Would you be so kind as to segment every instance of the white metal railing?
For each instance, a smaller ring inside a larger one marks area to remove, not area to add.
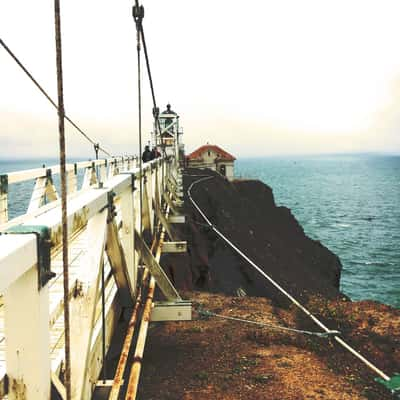
[[[46,167],[0,174],[0,224],[4,224],[8,221],[9,199],[9,190],[13,184],[34,180],[34,187],[27,210],[27,214],[33,212],[45,204],[57,200],[59,196],[54,184],[54,180],[60,172],[59,164],[54,166]],[[66,166],[67,178],[67,187],[68,195],[95,185],[100,181],[103,182],[121,171],[128,170],[138,165],[138,161],[137,157],[118,157],[107,159],[69,163]],[[82,184],[78,188],[78,176],[81,172],[83,175]]]
[[[152,230],[155,213],[155,204],[160,204],[167,188],[176,177],[176,163],[163,157],[143,165],[142,176],[133,158],[125,159],[102,160],[68,165],[67,170],[69,174],[68,215],[71,327],[71,366],[73,399],[88,399],[96,384],[101,367],[102,341],[101,316],[101,270],[105,270],[106,322],[106,347],[110,344],[113,328],[122,306],[129,306],[135,293],[138,264],[138,258],[135,251],[134,232],[140,230],[140,196],[143,198],[142,224],[144,229]],[[36,179],[35,188],[26,214],[8,221],[5,217],[8,205],[6,189],[0,202],[3,220],[0,229],[0,399],[4,394],[4,375],[8,377],[8,399],[24,398],[41,400],[50,398],[50,382],[61,389],[60,379],[62,375],[64,352],[62,273],[61,251],[61,205],[50,176],[59,172],[57,167],[7,173],[8,185],[30,179]],[[56,276],[41,287],[38,280],[38,271],[43,271],[44,263],[38,243],[37,234],[31,233],[38,226],[47,228],[50,233],[51,249],[50,269]],[[85,170],[81,189],[77,189],[76,176],[79,169]],[[10,233],[17,226],[26,233]],[[117,289],[120,293],[116,302]]]

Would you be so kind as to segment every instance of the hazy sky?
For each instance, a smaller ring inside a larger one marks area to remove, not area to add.
[[[162,110],[168,101],[180,115],[187,152],[208,141],[219,145],[237,156],[362,151],[383,151],[400,153],[400,51],[398,46],[400,5],[399,0],[291,0],[213,0],[144,0],[145,14],[144,27],[150,55],[157,99]],[[131,12],[132,1],[61,0],[66,113],[88,133],[114,154],[131,154],[137,151],[137,86],[135,29]],[[57,116],[53,108],[0,47],[0,157],[53,156],[58,154]],[[56,99],[55,50],[52,0],[0,0],[1,37],[49,92]],[[73,128],[68,127],[68,153],[71,157],[92,155],[92,150]],[[144,73],[144,138],[148,140],[151,127],[151,105],[147,77]]]

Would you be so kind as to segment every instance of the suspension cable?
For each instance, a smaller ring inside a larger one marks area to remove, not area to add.
[[[139,147],[139,159],[140,181],[140,234],[142,234],[142,228],[143,196],[143,179],[142,174],[143,170],[142,159],[142,129],[141,106],[141,60],[140,53],[141,49],[140,40],[140,29],[144,15],[144,10],[143,6],[139,6],[138,0],[136,0],[132,10],[133,17],[136,25],[137,59],[137,68],[138,78],[137,82],[138,86],[138,125]]]
[[[48,94],[44,89],[22,63],[5,43],[0,37],[0,44],[19,66],[31,80],[40,91],[54,107],[58,110],[58,107],[56,103]],[[98,144],[88,136],[79,126],[64,113],[64,117],[81,135],[93,145]],[[99,146],[99,150],[111,157],[113,156],[103,148]]]
[[[245,254],[224,235],[215,227],[191,196],[191,191],[194,185],[214,178],[214,176],[208,176],[192,182],[187,191],[188,196],[191,202],[212,230],[220,237],[237,253],[244,259],[266,279],[277,289],[283,294],[294,304],[299,308],[315,322],[319,326],[326,332],[332,332],[307,309],[300,303],[280,285],[268,275]],[[334,338],[339,344],[350,352],[382,378],[386,381],[390,381],[391,378],[378,368],[345,342],[338,336],[334,334]]]
[[[65,377],[66,399],[71,400],[71,370],[70,347],[70,329],[69,306],[69,282],[68,259],[68,231],[67,208],[66,158],[64,118],[65,118],[64,108],[63,87],[62,58],[61,28],[60,9],[60,0],[54,0],[55,28],[56,54],[57,78],[58,106],[57,108],[58,112],[59,138],[60,158],[61,194],[62,218],[62,247],[63,269],[64,307],[65,351]]]
[[[150,86],[153,104],[153,114],[156,130],[158,127],[159,134],[161,134],[161,128],[159,118],[159,109],[157,106],[154,88],[149,59],[146,42],[144,33],[143,24],[141,24],[140,29],[140,33],[142,41],[145,58],[147,70]]]

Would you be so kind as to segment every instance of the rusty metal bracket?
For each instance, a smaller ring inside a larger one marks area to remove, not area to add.
[[[46,226],[42,225],[19,225],[17,226],[11,227],[7,230],[6,230],[5,234],[35,234],[37,239],[38,275],[38,286],[39,290],[46,285],[49,280],[57,275],[51,271],[51,261],[50,252],[52,244],[51,241],[51,229]]]
[[[131,177],[131,184],[132,192],[134,192],[137,188],[135,186],[136,177],[134,172],[129,172],[125,171],[120,173],[122,174],[120,175],[130,175]]]
[[[46,169],[46,186],[48,183],[53,184],[52,173],[51,169],[49,168],[50,169]]]
[[[8,175],[6,174],[2,174],[4,175],[0,175],[0,195],[3,195],[8,193]]]
[[[108,223],[112,222],[114,217],[117,215],[116,208],[114,204],[114,199],[116,195],[115,192],[111,191],[107,193],[107,197],[108,201],[107,203],[108,213],[107,223]]]

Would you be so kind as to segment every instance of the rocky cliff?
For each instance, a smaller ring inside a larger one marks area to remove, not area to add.
[[[180,234],[188,241],[188,256],[177,263],[176,257],[173,262],[163,261],[171,265],[171,274],[179,288],[203,290],[233,295],[263,296],[281,303],[285,301],[277,291],[208,227],[204,225],[203,219],[186,196],[187,189],[192,182],[199,179],[199,175],[210,174],[213,178],[195,185],[192,190],[192,196],[214,225],[269,275],[297,297],[306,297],[311,294],[320,294],[331,299],[340,295],[339,286],[341,263],[337,256],[319,242],[308,238],[290,210],[286,207],[276,206],[271,188],[259,181],[251,180],[244,180],[229,182],[221,176],[210,170],[189,169],[185,171],[184,180],[186,225]]]
[[[222,400],[258,399],[285,400],[389,400],[393,397],[383,386],[374,381],[376,374],[331,339],[272,329],[271,324],[317,332],[321,330],[305,314],[282,298],[273,287],[240,258],[205,225],[201,217],[186,198],[184,210],[188,220],[174,234],[188,241],[188,253],[162,257],[161,263],[184,298],[191,300],[193,305],[193,321],[152,323],[147,341],[138,398],[142,399],[185,400],[217,399]],[[400,311],[375,302],[352,302],[338,292],[341,267],[339,259],[323,245],[307,237],[289,209],[276,206],[271,189],[259,181],[239,181],[231,183],[210,171],[205,172],[214,177],[195,186],[191,194],[214,225],[262,268],[305,304],[328,328],[341,330],[341,337],[390,376],[400,370]],[[116,340],[109,353],[108,372],[112,373],[120,354],[121,340]],[[225,316],[265,323],[265,327],[238,321],[205,316],[198,311],[204,309]],[[184,179],[185,192],[190,184],[206,171],[187,170]],[[122,334],[127,330],[128,320],[121,319],[118,331]],[[128,365],[132,364],[136,357],[131,349]]]

